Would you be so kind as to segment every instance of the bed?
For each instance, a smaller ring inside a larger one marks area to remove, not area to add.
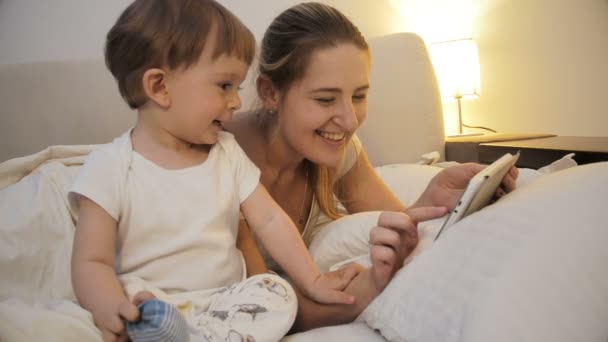
[[[460,222],[433,244],[431,239],[441,222],[440,218],[419,224],[421,240],[412,257],[380,296],[351,324],[322,328],[285,337],[287,342],[314,341],[608,341],[608,210],[608,163],[597,163],[551,172],[522,169],[517,191]],[[2,123],[0,130],[0,218],[0,341],[101,341],[89,314],[75,304],[68,271],[75,214],[68,209],[65,193],[88,152],[97,144],[106,142],[130,127],[135,117],[120,98],[113,81],[100,60],[79,60],[21,65],[0,65],[0,96]],[[373,57],[369,117],[358,133],[380,175],[405,203],[411,203],[441,168],[443,158],[444,140],[441,103],[433,70],[423,41],[413,33],[402,33],[370,39]],[[339,262],[366,253],[368,231],[379,213],[372,212],[348,216],[328,224],[311,246],[311,254],[324,271]],[[252,86],[245,93],[246,102],[252,98]]]

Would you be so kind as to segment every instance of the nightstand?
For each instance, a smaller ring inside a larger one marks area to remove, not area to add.
[[[603,161],[608,161],[608,137],[579,137],[544,135],[491,134],[477,137],[459,137],[446,139],[446,160],[461,162],[476,162],[484,164],[488,164],[499,158],[506,153],[522,152],[517,164],[518,167],[538,169],[555,161],[570,153],[575,153],[574,159],[579,165],[584,164]]]

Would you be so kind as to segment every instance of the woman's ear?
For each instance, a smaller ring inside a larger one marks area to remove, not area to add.
[[[260,75],[256,80],[256,86],[258,95],[260,99],[261,99],[265,109],[276,112],[279,106],[280,100],[280,94],[278,90],[273,83],[268,77],[264,75]]]
[[[171,100],[168,89],[167,80],[167,75],[165,71],[161,69],[157,68],[152,68],[147,70],[144,74],[142,78],[142,84],[144,92],[147,98],[155,103],[159,106],[163,108],[167,108],[171,105]]]

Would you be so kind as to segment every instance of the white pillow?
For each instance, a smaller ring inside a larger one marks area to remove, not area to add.
[[[377,224],[380,211],[374,212],[364,212],[346,216],[325,225],[310,244],[309,250],[315,261],[319,266],[322,272],[327,272],[333,266],[341,262],[369,253],[369,230]],[[380,176],[401,201],[405,203],[413,203],[424,190],[432,177],[443,169],[433,166],[410,164],[394,164],[375,168]]]
[[[369,253],[369,232],[372,227],[377,225],[378,219],[380,212],[363,212],[345,216],[329,223],[318,232],[309,246],[309,251],[313,259],[319,267],[322,272],[328,272],[332,266],[347,260]]]
[[[415,202],[425,189],[430,180],[438,173],[444,169],[440,167],[426,165],[408,164],[393,164],[374,168],[378,174],[388,186],[391,190],[404,204],[409,205]]]
[[[506,196],[496,203],[466,218],[455,225],[426,252],[416,258],[396,275],[384,291],[362,314],[361,319],[392,341],[604,341],[608,335],[608,252],[608,211],[605,206],[608,201],[608,163],[598,163],[568,169],[544,176]]]

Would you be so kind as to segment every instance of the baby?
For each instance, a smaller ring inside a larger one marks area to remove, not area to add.
[[[237,88],[245,78],[255,52],[255,43],[252,33],[230,12],[213,0],[136,0],[122,14],[108,33],[105,50],[106,64],[117,81],[121,95],[137,114],[136,124],[121,136],[91,153],[70,191],[70,203],[79,210],[72,260],[72,279],[75,293],[81,305],[90,312],[105,341],[126,340],[128,335],[134,341],[230,340],[234,337],[275,342],[289,330],[296,315],[297,299],[289,283],[273,274],[262,274],[246,279],[242,255],[235,245],[240,211],[271,255],[308,297],[322,303],[353,303],[354,297],[341,291],[355,275],[354,268],[322,276],[310,257],[292,221],[273,200],[259,181],[260,171],[246,156],[231,134],[223,131],[223,126],[241,106]]]

